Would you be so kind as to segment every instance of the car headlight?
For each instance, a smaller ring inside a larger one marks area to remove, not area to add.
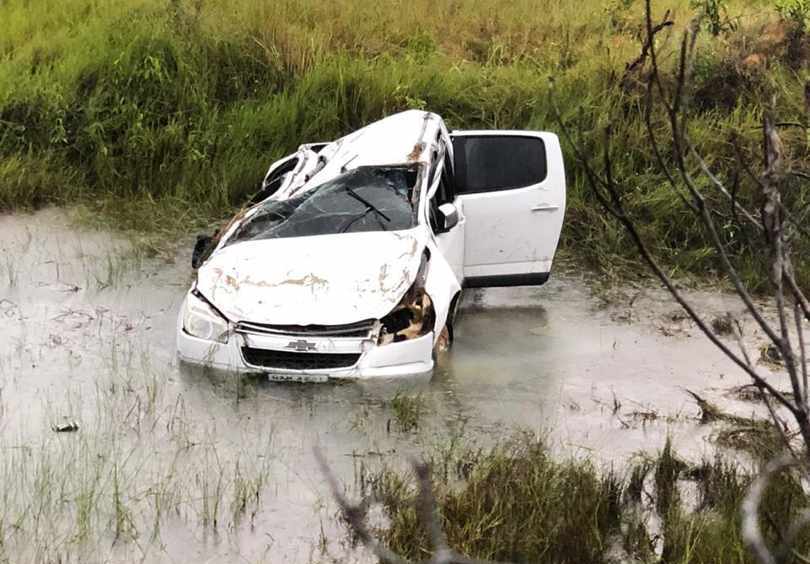
[[[190,292],[187,296],[183,314],[183,328],[185,332],[194,337],[206,340],[222,343],[227,343],[229,329],[228,322],[212,308],[209,304],[199,297],[194,292]]]
[[[436,316],[432,302],[424,287],[425,283],[427,267],[427,255],[423,257],[416,279],[398,305],[387,315],[380,320],[381,327],[378,340],[379,345],[408,340],[423,336],[431,332],[434,328]]]

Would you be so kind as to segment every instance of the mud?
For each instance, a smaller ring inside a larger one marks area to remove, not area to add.
[[[73,228],[64,211],[48,210],[34,215],[0,216],[0,500],[0,556],[16,562],[50,560],[127,562],[135,558],[151,562],[320,561],[327,558],[368,559],[349,543],[312,452],[319,447],[350,493],[364,489],[371,471],[383,464],[400,466],[424,452],[450,460],[461,445],[485,446],[509,436],[517,426],[546,434],[560,456],[590,456],[599,464],[620,467],[641,452],[660,449],[668,435],[681,454],[694,459],[713,453],[712,427],[699,424],[699,412],[687,389],[738,415],[762,414],[760,404],[730,392],[748,380],[705,340],[661,290],[628,288],[607,302],[575,274],[556,275],[542,288],[476,290],[466,293],[453,349],[442,358],[432,380],[305,385],[274,384],[178,367],[174,354],[175,317],[190,280],[191,242],[172,262],[140,256],[123,238]],[[692,291],[692,300],[713,317],[742,307],[728,295]],[[392,399],[398,394],[419,398],[417,425],[399,425]],[[755,352],[764,341],[747,322],[744,337]],[[77,425],[70,433],[53,432],[61,425]]]

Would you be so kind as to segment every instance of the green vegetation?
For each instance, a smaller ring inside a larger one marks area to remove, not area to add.
[[[398,427],[403,432],[410,432],[418,429],[420,421],[425,410],[425,399],[421,394],[409,395],[402,392],[398,391],[390,401],[390,407]]]
[[[266,425],[259,427],[264,433],[254,432],[250,441],[244,440],[232,451],[210,422],[189,417],[180,398],[168,382],[166,374],[153,370],[147,351],[137,350],[121,336],[114,336],[110,358],[102,360],[107,366],[94,382],[96,393],[91,399],[79,395],[58,408],[66,410],[68,405],[89,415],[69,435],[47,432],[39,438],[19,443],[22,436],[7,432],[0,443],[0,563],[20,562],[153,561],[160,558],[161,537],[180,519],[199,530],[213,534],[232,530],[242,524],[252,525],[263,504],[273,451]],[[46,418],[61,421],[53,406],[46,409]]]
[[[470,557],[515,562],[582,563],[633,562],[754,563],[740,536],[740,506],[753,477],[739,466],[719,458],[693,465],[679,459],[668,442],[656,457],[639,461],[629,469],[625,479],[613,472],[599,472],[589,462],[576,460],[560,461],[550,454],[543,442],[526,433],[485,454],[473,453],[476,461],[469,474],[442,479],[434,475],[437,500],[450,547]],[[430,555],[430,540],[417,515],[417,491],[412,479],[387,469],[377,476],[376,487],[391,525],[381,532],[383,540],[396,551],[417,561]],[[798,474],[787,472],[770,482],[761,512],[761,526],[772,547],[777,545],[781,535],[807,502]],[[810,548],[810,533],[803,531],[792,548],[802,555]]]
[[[577,1],[462,2],[417,0],[376,5],[352,0],[212,3],[201,0],[73,0],[69,2],[6,0],[0,6],[0,209],[31,208],[51,203],[83,205],[85,217],[130,231],[175,235],[228,215],[254,191],[267,165],[302,142],[331,139],[391,112],[414,107],[436,110],[455,128],[557,128],[548,97],[551,77],[561,115],[597,155],[602,144],[601,127],[613,120],[616,170],[628,181],[627,206],[643,220],[643,232],[673,274],[714,273],[715,261],[697,224],[689,219],[655,167],[640,114],[641,77],[625,73],[625,65],[639,56],[644,14],[641,0],[594,0],[587,10]],[[675,23],[670,39],[658,36],[664,64],[671,67],[679,33],[695,14],[704,13],[709,31],[699,41],[692,97],[694,112],[692,138],[721,174],[736,162],[731,139],[739,140],[747,162],[760,161],[757,126],[764,110],[760,102],[775,100],[778,120],[805,124],[803,88],[807,75],[806,1],[673,0],[654,3],[657,19],[669,8]],[[632,246],[587,193],[570,149],[566,146],[570,189],[564,247],[569,254],[610,274],[638,268]],[[747,280],[762,280],[762,264],[745,231],[726,213],[724,235],[743,264]],[[807,158],[807,136],[800,126],[783,131],[792,162]],[[810,193],[797,182],[787,202],[797,208],[810,200]],[[755,201],[753,182],[740,178],[740,201]],[[803,285],[810,284],[808,265],[797,265]],[[664,131],[664,121],[657,115],[653,126]]]

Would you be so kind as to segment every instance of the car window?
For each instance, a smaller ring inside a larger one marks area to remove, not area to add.
[[[348,172],[285,200],[270,200],[260,204],[259,210],[238,227],[226,244],[249,240],[281,238],[368,231],[391,231],[407,229],[416,226],[416,216],[412,195],[418,172],[415,166],[402,167],[362,167]]]
[[[455,171],[456,189],[459,194],[498,191],[519,188],[539,183],[545,179],[547,174],[547,165],[545,147],[542,138],[516,135],[512,136],[499,135],[493,136],[481,136],[462,136],[454,138]]]
[[[455,182],[451,160],[449,151],[446,151],[444,157],[444,163],[442,173],[442,181],[444,185],[444,192],[445,202],[453,202],[455,199]]]

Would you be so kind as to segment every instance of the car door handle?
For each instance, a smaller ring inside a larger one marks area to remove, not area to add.
[[[560,206],[552,204],[545,203],[541,203],[531,208],[531,211],[535,212],[536,211],[553,211],[558,210]]]

